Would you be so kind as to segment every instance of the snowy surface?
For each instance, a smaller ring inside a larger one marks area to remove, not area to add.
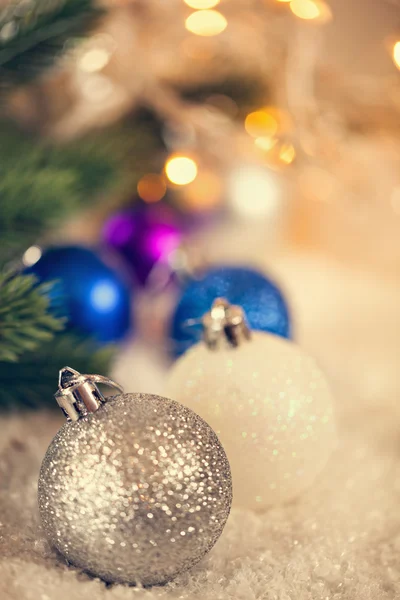
[[[375,274],[328,260],[288,255],[263,266],[273,269],[291,301],[296,323],[296,337],[304,347],[315,355],[325,370],[335,392],[341,444],[323,474],[309,491],[294,503],[258,514],[235,509],[220,540],[209,556],[192,571],[165,587],[146,590],[119,586],[109,587],[66,565],[48,546],[38,525],[36,502],[36,488],[39,466],[47,446],[64,418],[56,412],[25,413],[0,419],[0,599],[6,600],[82,600],[143,598],[253,600],[393,600],[400,596],[400,284],[388,275]],[[165,359],[152,347],[137,342],[123,350],[114,374],[129,391],[164,392]]]

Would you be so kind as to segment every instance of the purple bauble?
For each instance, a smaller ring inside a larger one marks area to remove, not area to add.
[[[182,231],[173,214],[167,207],[158,205],[127,210],[113,215],[106,222],[103,231],[103,238],[106,244],[122,255],[127,262],[135,278],[140,284],[145,285],[149,279],[156,271],[157,266],[166,271],[171,272],[169,261],[173,252],[178,248],[182,240]]]

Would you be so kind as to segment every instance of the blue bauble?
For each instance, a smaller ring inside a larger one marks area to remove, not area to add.
[[[118,341],[131,329],[131,291],[120,274],[111,268],[95,253],[90,249],[78,246],[61,246],[47,249],[36,263],[24,271],[36,275],[41,282],[54,281],[55,283],[50,293],[51,307],[54,311],[68,316],[68,326],[85,333],[101,342]]]
[[[198,278],[191,280],[184,289],[173,314],[170,333],[172,340],[172,350],[175,356],[181,355],[189,348],[200,340],[202,334],[201,327],[190,325],[190,321],[194,320],[199,322],[205,313],[209,311],[215,299],[221,297],[227,299],[230,303],[239,305],[244,309],[250,328],[271,333],[289,339],[291,335],[290,315],[284,298],[277,286],[260,273],[249,268],[224,266],[211,269]]]

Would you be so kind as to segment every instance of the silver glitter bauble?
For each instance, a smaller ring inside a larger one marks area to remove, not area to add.
[[[126,394],[110,398],[94,412],[64,425],[53,440],[42,463],[39,482],[39,507],[44,529],[51,542],[69,562],[108,582],[152,584],[163,584],[194,565],[212,548],[222,531],[230,511],[232,492],[230,468],[224,451],[212,428],[191,410],[171,400],[148,394]]]

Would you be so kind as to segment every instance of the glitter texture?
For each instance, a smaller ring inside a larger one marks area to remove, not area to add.
[[[200,322],[204,314],[208,312],[216,298],[223,297],[231,303],[240,305],[245,312],[248,323],[252,329],[269,332],[287,338],[291,338],[291,327],[289,311],[285,300],[281,292],[273,282],[257,271],[248,268],[231,266],[213,268],[191,280],[183,291],[172,318],[171,327],[172,350],[177,357],[201,339],[201,327],[188,327],[188,321],[196,319]]]
[[[53,440],[42,463],[39,481],[39,509],[44,529],[52,544],[73,564],[109,582],[153,584],[165,583],[197,563],[214,545],[221,533],[229,514],[232,498],[232,485],[229,465],[223,448],[211,428],[191,410],[171,400],[148,394],[128,394],[111,398],[96,412],[75,422],[67,422]]]
[[[227,347],[217,351],[210,351],[203,342],[190,349],[176,364],[170,376],[168,392],[185,405],[193,409],[211,424],[224,446],[231,465],[235,493],[234,504],[255,509],[290,500],[311,485],[326,464],[335,446],[336,435],[331,394],[324,376],[313,360],[295,345],[278,337],[259,332],[253,332],[251,341],[242,343],[238,348]]]

